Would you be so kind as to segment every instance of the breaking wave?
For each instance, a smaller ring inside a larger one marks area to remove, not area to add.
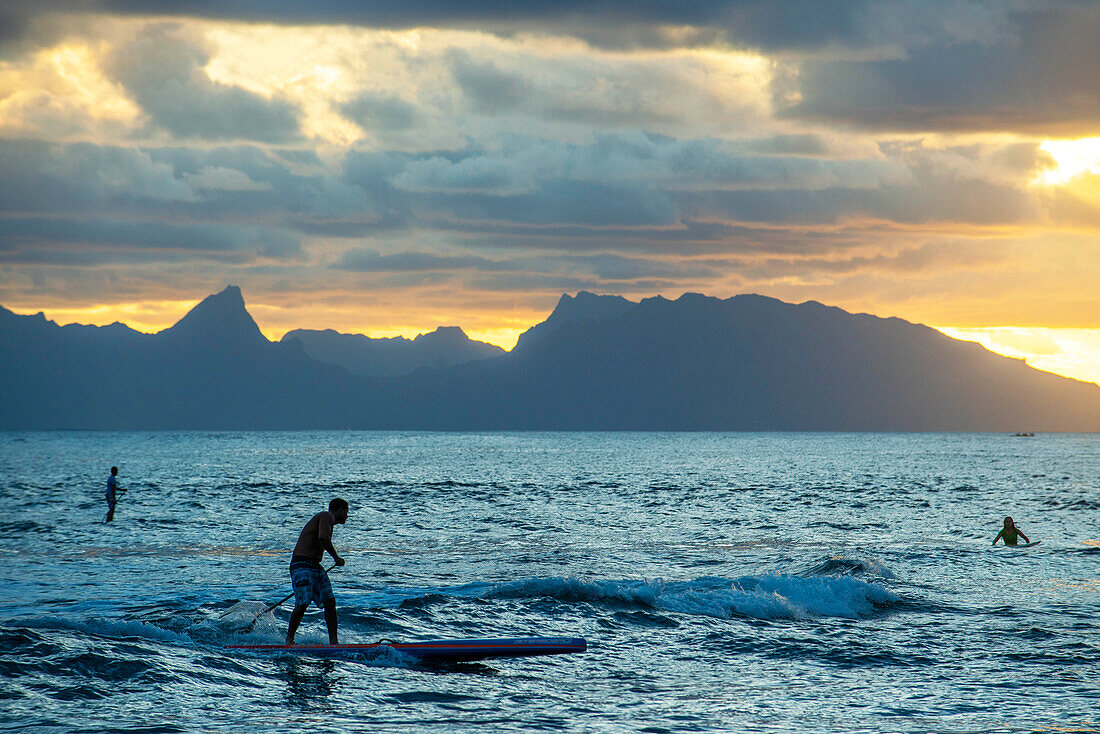
[[[846,576],[816,576],[806,577],[783,574],[766,574],[732,579],[705,577],[684,581],[644,580],[592,580],[558,577],[525,579],[496,585],[481,594],[482,598],[552,598],[566,602],[583,602],[600,605],[639,607],[683,614],[723,618],[746,617],[761,619],[800,619],[830,617],[855,619],[866,618],[900,601],[900,597],[878,584]]]

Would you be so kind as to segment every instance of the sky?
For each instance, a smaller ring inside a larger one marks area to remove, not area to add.
[[[763,0],[674,2],[441,0],[285,3],[167,0],[7,0],[0,9],[0,304],[18,313],[43,312],[58,323],[124,323],[149,333],[168,327],[205,296],[238,284],[259,327],[273,340],[292,328],[329,328],[372,336],[415,335],[447,324],[509,349],[520,332],[546,318],[562,294],[584,290],[636,299],[696,292],[724,298],[747,292],[924,323],[1059,374],[1100,382],[1100,43],[1100,3],[1047,0],[954,1],[922,0]]]

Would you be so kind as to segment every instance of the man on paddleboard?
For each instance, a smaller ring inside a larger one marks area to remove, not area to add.
[[[996,545],[998,540],[1003,540],[1006,546],[1016,546],[1018,542],[1017,536],[1022,537],[1026,543],[1030,543],[1029,538],[1020,530],[1015,526],[1012,517],[1005,517],[1003,529],[998,534],[994,540],[992,545]]]
[[[332,533],[335,524],[344,524],[348,516],[349,505],[344,499],[335,498],[330,501],[328,510],[317,514],[310,519],[302,530],[292,555],[290,570],[295,600],[295,606],[291,615],[286,640],[286,645],[293,645],[297,629],[310,604],[314,603],[323,608],[331,645],[338,645],[337,630],[338,622],[334,596],[327,573],[320,565],[324,552],[328,552],[337,566],[342,566],[346,563],[337,553],[332,543]]]
[[[112,466],[110,470],[110,474],[107,480],[106,494],[106,498],[108,505],[108,511],[104,522],[109,522],[113,520],[115,508],[119,495],[125,493],[126,489],[120,489],[117,482],[118,466]]]

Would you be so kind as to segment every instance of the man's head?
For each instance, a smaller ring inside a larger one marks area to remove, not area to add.
[[[1013,518],[1009,516],[1010,517],[1005,517],[1004,522],[1004,528],[1010,528],[1014,527],[1014,523]]]
[[[347,501],[341,498],[335,498],[330,501],[328,508],[329,512],[333,513],[336,524],[344,524],[348,515],[349,506]]]
[[[118,473],[118,467],[116,466],[112,466],[110,470],[111,475],[117,475]]]

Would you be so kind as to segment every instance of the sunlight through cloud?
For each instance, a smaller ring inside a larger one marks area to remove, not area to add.
[[[1062,185],[1079,176],[1100,173],[1100,137],[1073,140],[1049,140],[1042,143],[1039,147],[1053,158],[1055,166],[1047,169],[1040,176],[1041,181],[1049,185]]]

